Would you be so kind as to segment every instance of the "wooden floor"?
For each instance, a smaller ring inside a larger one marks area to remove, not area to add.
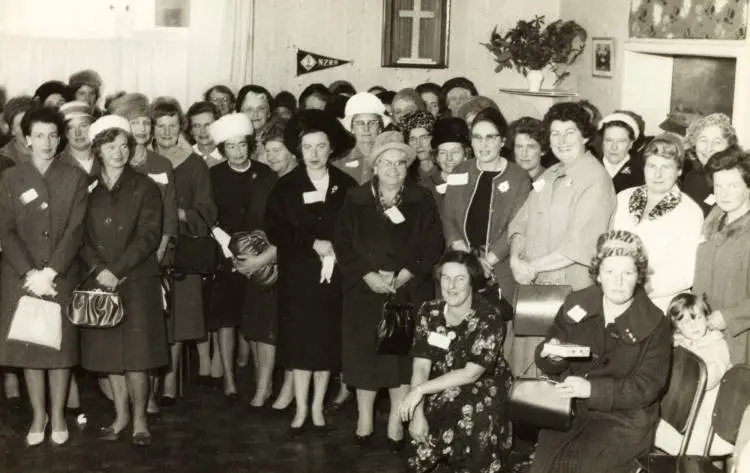
[[[69,419],[70,441],[64,446],[56,447],[47,442],[41,446],[29,448],[22,443],[31,418],[28,407],[12,409],[0,404],[0,473],[74,472],[79,473],[168,473],[269,473],[284,472],[307,473],[392,473],[405,471],[405,457],[391,453],[386,446],[385,426],[387,417],[387,399],[379,404],[374,442],[370,448],[363,448],[354,444],[353,436],[356,420],[356,409],[352,402],[344,410],[328,414],[327,421],[331,429],[327,435],[305,434],[300,439],[289,440],[286,433],[292,414],[277,414],[270,412],[252,413],[245,407],[251,393],[249,382],[243,382],[242,401],[233,403],[223,396],[222,392],[188,383],[184,397],[174,407],[164,410],[160,424],[152,426],[153,444],[149,447],[136,447],[131,444],[129,434],[116,442],[104,442],[96,438],[98,428],[112,421],[113,410],[110,403],[99,393],[94,379],[90,377],[82,379],[83,408],[89,420],[85,428],[77,428],[73,419]],[[520,471],[519,464],[507,471]]]

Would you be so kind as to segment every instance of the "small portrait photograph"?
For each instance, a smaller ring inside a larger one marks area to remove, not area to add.
[[[615,56],[614,53],[614,38],[592,38],[592,49],[593,53],[592,70],[593,76],[602,77],[611,77],[613,76]]]

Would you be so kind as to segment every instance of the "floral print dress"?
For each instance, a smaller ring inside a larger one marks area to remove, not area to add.
[[[505,414],[505,406],[512,379],[509,367],[502,355],[502,348],[505,336],[505,326],[498,311],[480,296],[474,295],[473,311],[457,326],[448,326],[444,315],[445,301],[431,301],[423,304],[417,317],[418,322],[411,356],[428,359],[432,362],[430,380],[464,367],[469,362],[486,368],[483,374],[475,383],[449,389],[425,397],[425,413],[430,431],[426,444],[412,441],[409,467],[418,472],[430,471],[438,462],[448,462],[455,472],[488,473],[501,471],[506,462],[512,439],[510,424]],[[432,344],[428,340],[433,332],[447,336],[450,341],[447,351]]]

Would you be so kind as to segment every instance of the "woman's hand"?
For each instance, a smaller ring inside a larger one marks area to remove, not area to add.
[[[423,394],[421,389],[417,386],[411,390],[402,402],[399,408],[399,413],[402,421],[405,422],[409,421],[413,419],[415,410],[422,401],[423,399]]]
[[[711,313],[707,318],[707,324],[709,328],[716,330],[724,330],[728,327],[722,313],[717,310]]]
[[[395,288],[391,285],[390,281],[386,281],[386,280],[383,276],[379,274],[374,272],[370,272],[363,276],[363,279],[372,291],[379,294],[391,294],[396,292]]]
[[[409,433],[414,440],[419,443],[426,443],[428,438],[429,432],[429,426],[426,417],[421,413],[417,413],[412,419],[409,425]]]
[[[401,269],[396,277],[393,282],[393,286],[396,290],[400,288],[410,281],[415,276],[411,272],[406,269]]]
[[[453,250],[466,252],[469,253],[470,249],[466,242],[462,240],[457,240],[452,243],[451,242],[451,247]]]
[[[118,285],[120,281],[112,272],[107,269],[103,269],[96,277],[96,282],[103,287],[110,290],[114,290]]]
[[[333,246],[331,242],[327,240],[318,240],[316,239],[313,244],[313,248],[316,253],[321,257],[334,255],[334,251]]]
[[[574,376],[568,376],[563,382],[559,383],[555,386],[555,390],[564,398],[573,398],[588,399],[591,395],[591,383],[585,378]]]
[[[558,345],[561,343],[559,339],[553,338],[545,342],[545,344],[540,352],[540,357],[545,358],[549,358],[554,361],[560,361],[563,359],[560,357],[551,355],[548,350],[546,345]]]
[[[185,210],[181,208],[178,208],[178,220],[183,222],[187,222],[187,216]]]
[[[531,284],[536,277],[536,272],[529,262],[527,262],[518,257],[511,257],[510,266],[514,277],[519,284]]]

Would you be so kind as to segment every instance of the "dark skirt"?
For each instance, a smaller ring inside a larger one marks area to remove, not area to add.
[[[276,284],[269,287],[261,286],[253,281],[247,281],[244,294],[243,314],[241,328],[242,335],[250,341],[263,343],[276,346],[278,335],[278,290]]]
[[[124,305],[125,315],[122,323],[112,328],[87,328],[81,330],[81,364],[84,369],[96,372],[119,374],[126,372],[144,371],[168,365],[169,356],[160,280],[158,276],[127,280],[117,289]]]
[[[203,340],[206,336],[206,325],[204,315],[203,283],[201,275],[187,275],[182,279],[178,279],[173,282],[172,307],[171,314],[167,321],[168,337],[169,343],[194,340]]]
[[[206,325],[207,329],[212,332],[222,328],[232,328],[240,326],[245,295],[245,288],[247,284],[247,279],[242,274],[233,272],[229,269],[221,269],[216,275],[210,289]]]

